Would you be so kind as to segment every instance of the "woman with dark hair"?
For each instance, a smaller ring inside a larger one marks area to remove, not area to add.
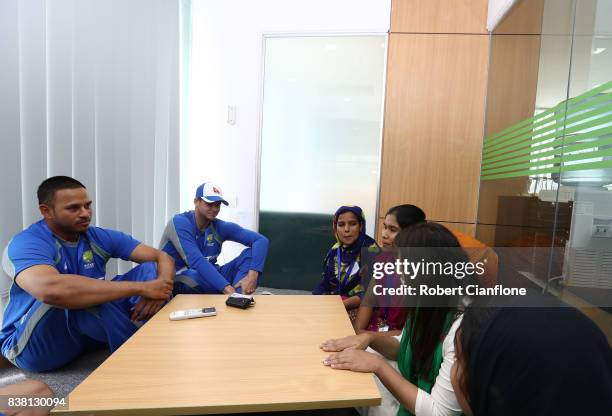
[[[326,351],[340,351],[325,358],[324,364],[333,368],[364,372],[373,372],[384,386],[382,405],[361,410],[362,414],[393,415],[459,415],[461,411],[450,383],[450,371],[455,359],[453,339],[461,318],[457,308],[460,298],[455,296],[438,301],[439,306],[429,303],[429,307],[420,307],[422,301],[417,298],[417,306],[410,309],[400,342],[396,337],[377,337],[368,332],[352,337],[357,341],[352,345],[338,348],[339,344],[334,340],[323,343],[321,347]],[[468,258],[451,232],[442,225],[434,223],[422,223],[401,231],[396,241],[401,247],[423,248],[407,252],[407,261],[445,262],[467,262]],[[432,279],[449,287],[456,284],[457,279],[436,275],[435,271],[418,279]],[[385,359],[397,361],[399,372]],[[363,351],[368,345],[380,354]]]
[[[315,295],[341,295],[352,322],[355,318],[357,309],[360,305],[364,290],[361,284],[361,252],[364,247],[375,254],[380,251],[374,239],[366,234],[365,217],[361,208],[357,206],[341,206],[334,214],[332,222],[332,230],[337,242],[329,250],[323,262],[323,272],[320,282],[311,292]]]
[[[400,335],[405,323],[407,316],[407,309],[400,307],[386,306],[374,307],[370,305],[362,304],[357,313],[357,317],[355,323],[355,329],[358,334],[364,331],[381,332],[389,332],[385,335]],[[419,207],[408,204],[403,204],[389,209],[384,219],[381,237],[381,244],[383,248],[388,247],[393,247],[395,239],[399,234],[401,230],[405,229],[415,224],[426,222],[426,215]],[[384,262],[385,253],[381,254],[381,256]]]
[[[540,416],[587,415],[612,415],[612,351],[603,333],[593,322],[576,309],[562,305],[549,297],[540,308],[511,307],[501,308],[488,308],[475,305],[467,308],[455,339],[457,360],[451,371],[452,384],[460,404],[466,415],[477,416],[536,415]]]
[[[402,205],[394,206],[388,210],[383,223],[383,228],[381,236],[381,245],[384,247],[392,247],[394,244],[394,240],[400,231],[412,225],[426,221],[426,215],[424,211],[415,205],[404,204]]]

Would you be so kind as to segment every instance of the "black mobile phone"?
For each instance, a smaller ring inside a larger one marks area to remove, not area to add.
[[[242,309],[246,309],[254,305],[254,300],[250,298],[244,297],[234,297],[230,296],[226,301],[226,305],[229,306],[238,308]]]

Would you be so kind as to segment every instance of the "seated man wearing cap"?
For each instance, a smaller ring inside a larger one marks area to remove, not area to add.
[[[243,228],[237,224],[217,219],[221,203],[228,205],[227,201],[223,199],[220,189],[211,183],[204,183],[197,188],[194,201],[195,209],[174,216],[167,226],[161,239],[160,248],[174,258],[177,272],[174,288],[174,294],[187,293],[221,293],[230,294],[236,291],[249,295],[254,292],[263,269],[268,247],[268,239],[260,234]],[[238,257],[222,266],[217,265],[217,259],[224,241],[238,242],[248,247]]]

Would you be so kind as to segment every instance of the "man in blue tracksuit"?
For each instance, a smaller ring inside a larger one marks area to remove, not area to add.
[[[230,294],[236,291],[248,294],[254,293],[263,270],[268,248],[268,239],[260,234],[243,228],[234,223],[223,221],[216,218],[219,213],[221,203],[228,205],[219,188],[211,183],[204,183],[197,188],[194,201],[195,210],[175,215],[166,227],[159,247],[175,259],[176,271],[174,293],[223,293]],[[237,258],[222,266],[217,265],[217,259],[224,241],[238,242],[248,247]]]
[[[175,269],[172,259],[165,253],[140,243],[128,235],[117,231],[90,226],[92,214],[91,201],[84,186],[72,177],[57,176],[45,180],[38,188],[39,207],[43,218],[15,236],[8,244],[3,255],[3,268],[12,279],[7,306],[4,313],[0,335],[1,354],[18,367],[31,371],[44,371],[57,368],[69,362],[94,343],[106,343],[113,352],[138,329],[134,322],[148,318],[158,311],[171,294]],[[126,274],[105,281],[105,265],[111,257],[143,263]]]

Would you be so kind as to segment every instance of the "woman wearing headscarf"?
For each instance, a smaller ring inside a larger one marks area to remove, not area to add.
[[[480,416],[533,415],[543,416],[584,415],[612,415],[612,351],[605,336],[597,326],[581,312],[550,299],[541,301],[543,307],[518,307],[492,308],[472,306],[467,309],[456,336],[455,345],[457,360],[451,372],[452,383],[458,399],[466,415]]]
[[[366,234],[366,224],[365,217],[361,208],[357,206],[341,206],[334,214],[332,224],[332,230],[337,242],[330,249],[324,259],[322,277],[319,283],[311,292],[315,295],[340,295],[353,322],[364,292],[363,286],[361,284],[360,265],[362,252],[364,248],[373,253],[377,253],[379,249],[374,239]]]

